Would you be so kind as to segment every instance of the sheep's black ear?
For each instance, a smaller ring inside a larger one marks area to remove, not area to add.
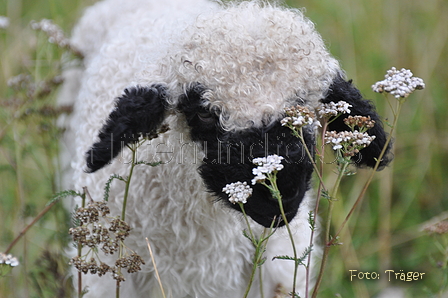
[[[123,95],[116,101],[115,109],[110,114],[105,124],[98,135],[99,139],[86,154],[87,154],[86,160],[88,169],[87,172],[95,172],[103,167],[119,154],[123,147],[130,143],[138,140],[139,136],[154,133],[164,120],[166,98],[167,96],[166,88],[161,85],[154,85],[150,87],[134,87],[125,90]]]
[[[340,132],[348,130],[348,126],[342,121],[349,115],[353,116],[357,115],[362,116],[370,116],[375,122],[374,127],[368,130],[367,133],[376,137],[372,143],[355,155],[352,159],[358,166],[363,166],[374,167],[379,156],[386,142],[387,136],[379,116],[376,111],[374,106],[370,101],[363,99],[359,90],[352,85],[352,81],[346,81],[339,74],[334,80],[330,87],[328,95],[321,101],[324,103],[344,101],[352,105],[350,115],[344,114],[337,118],[329,125],[328,130]],[[392,158],[390,152],[391,145],[389,144],[387,149],[379,165],[380,170],[390,162]]]

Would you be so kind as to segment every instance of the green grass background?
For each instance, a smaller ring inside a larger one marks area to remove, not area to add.
[[[448,1],[442,0],[289,0],[288,5],[306,8],[306,15],[312,19],[331,51],[366,98],[372,99],[383,116],[391,121],[392,116],[383,97],[372,92],[370,86],[382,78],[389,67],[408,68],[425,80],[426,89],[411,95],[403,109],[394,140],[395,159],[390,167],[378,173],[372,186],[341,236],[342,245],[332,248],[329,263],[319,297],[374,297],[387,287],[399,287],[405,290],[406,297],[446,297],[448,241],[446,235],[432,236],[422,232],[422,227],[437,216],[447,218],[448,202],[448,123],[447,119],[448,69]],[[49,201],[58,188],[58,130],[54,113],[43,113],[44,108],[54,104],[57,91],[40,99],[31,99],[23,92],[15,92],[5,84],[9,78],[22,73],[31,74],[36,82],[50,78],[63,69],[68,57],[60,49],[46,42],[45,36],[29,29],[30,20],[51,19],[69,33],[82,11],[92,0],[65,1],[57,0],[0,0],[0,15],[8,16],[12,22],[7,29],[0,29],[0,251],[4,251],[9,244]],[[69,218],[60,203],[41,219],[11,251],[22,263],[0,280],[0,297],[68,297],[71,292],[63,250],[69,239],[67,233]],[[358,174],[344,179],[334,213],[333,226],[338,227],[359,193],[368,174],[366,170],[359,170]],[[423,280],[410,282],[388,281],[383,271],[388,270],[416,271],[425,273]],[[380,280],[350,281],[349,270],[380,273]],[[334,177],[330,171],[327,176],[330,184]],[[322,217],[326,216],[323,202]]]

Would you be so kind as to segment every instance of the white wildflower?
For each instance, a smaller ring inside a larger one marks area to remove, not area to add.
[[[259,167],[253,169],[252,171],[255,176],[252,180],[252,184],[254,185],[259,182],[263,182],[267,177],[267,173],[268,174],[282,170],[284,167],[281,163],[281,162],[284,158],[275,154],[274,155],[270,155],[266,157],[257,158],[253,159],[253,163]]]
[[[326,118],[335,117],[341,114],[347,114],[351,112],[350,107],[352,107],[353,106],[344,101],[340,101],[336,103],[332,102],[327,103],[323,103],[317,108],[319,116],[323,118]]]
[[[10,24],[9,18],[4,16],[0,16],[0,29],[6,29]]]
[[[310,111],[307,107],[303,107],[298,105],[293,107],[285,108],[285,112],[286,116],[281,120],[281,124],[282,126],[286,126],[292,128],[298,128],[302,127],[306,125],[313,125],[316,120],[315,117],[314,113]]]
[[[331,140],[327,141],[327,143],[331,143],[333,146],[333,150],[337,150],[342,148],[342,145],[340,143],[342,142],[342,138],[338,137],[339,138],[332,138]]]
[[[253,191],[251,187],[245,182],[239,182],[239,181],[234,183],[228,184],[224,187],[222,191],[229,195],[229,201],[234,204],[240,202],[244,204],[247,202],[247,198],[251,196]]]
[[[394,67],[392,67],[385,76],[385,80],[377,82],[372,86],[373,91],[379,93],[386,92],[392,94],[396,98],[405,98],[407,97],[416,90],[425,89],[425,83],[421,78],[413,77],[413,73],[409,70],[403,68],[399,71]]]
[[[15,267],[19,265],[19,262],[17,258],[12,256],[13,255],[9,254],[0,253],[0,265],[4,265],[2,264],[8,265],[12,267]]]
[[[54,24],[52,20],[46,19],[42,19],[42,20],[38,22],[34,21],[31,21],[31,28],[35,30],[40,30],[44,32],[48,35],[48,41],[57,45],[62,48],[68,47],[70,45],[68,40],[65,36],[63,31],[58,25]]]
[[[252,180],[251,179],[252,185],[256,185],[255,184],[260,182],[260,183],[265,181],[266,178],[267,180],[267,176],[263,174],[258,174],[260,175],[256,175]]]
[[[325,134],[325,143],[330,144],[335,151],[339,150],[343,151],[344,156],[352,156],[359,152],[362,149],[370,145],[371,143],[376,137],[368,135],[366,132],[360,132],[356,130],[354,131],[343,131],[338,133],[334,131],[327,131]]]
[[[7,82],[8,87],[10,87],[16,89],[24,89],[31,85],[32,79],[32,78],[30,75],[20,74],[19,75],[9,78]]]

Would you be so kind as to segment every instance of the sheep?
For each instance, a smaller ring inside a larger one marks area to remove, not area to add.
[[[314,210],[315,199],[310,188],[313,170],[312,162],[305,152],[304,145],[280,124],[286,107],[297,105],[315,108],[319,103],[345,101],[352,105],[351,114],[369,116],[378,124],[368,132],[376,137],[373,144],[352,158],[358,166],[373,166],[387,138],[375,109],[346,78],[337,61],[331,56],[313,24],[301,11],[259,1],[236,3],[217,3],[204,0],[104,0],[88,8],[73,32],[71,43],[85,56],[82,69],[67,73],[65,99],[74,101],[74,109],[65,136],[66,149],[71,159],[71,170],[65,176],[65,186],[79,189],[86,186],[94,200],[102,199],[104,185],[112,174],[128,176],[131,154],[125,145],[134,143],[142,136],[153,135],[164,125],[170,129],[139,147],[139,159],[160,164],[154,167],[142,165],[136,166],[130,186],[126,217],[132,229],[126,243],[147,261],[139,273],[125,274],[126,281],[121,284],[121,291],[128,297],[161,297],[145,238],[151,243],[159,274],[168,297],[243,297],[249,278],[254,248],[242,232],[246,227],[239,205],[230,203],[223,189],[227,184],[238,181],[251,183],[254,158],[277,154],[284,157],[283,168],[277,175],[287,219],[291,227],[298,252],[303,252],[310,242],[309,212]],[[274,222],[278,228],[268,242],[262,274],[264,297],[273,297],[280,287],[287,293],[291,291],[294,262],[271,259],[278,255],[292,255],[290,240],[283,226],[278,205],[263,185],[252,185],[253,193],[244,206],[252,227],[257,234]],[[111,297],[115,291],[115,283],[112,279],[85,274],[83,281],[88,287],[87,297]],[[108,205],[112,213],[120,214],[124,189],[117,183],[112,183]],[[304,137],[309,151],[314,152],[316,131],[313,127],[305,126]],[[305,295],[305,268],[299,267],[296,292]],[[260,282],[258,274],[248,297],[261,297]],[[345,131],[341,118],[331,123],[330,130]],[[319,257],[321,250],[317,242],[313,249],[313,265]],[[113,260],[113,256],[104,255],[99,251],[102,260]],[[380,164],[385,165],[389,162],[385,157]]]

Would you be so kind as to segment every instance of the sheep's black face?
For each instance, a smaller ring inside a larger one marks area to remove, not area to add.
[[[180,100],[179,109],[184,113],[191,128],[191,136],[193,140],[201,144],[206,155],[202,164],[199,168],[199,172],[209,190],[219,199],[232,208],[240,210],[239,205],[230,203],[227,196],[222,190],[226,185],[237,181],[246,182],[249,186],[254,176],[251,170],[256,166],[251,162],[255,158],[275,154],[284,156],[283,162],[284,168],[277,173],[279,190],[281,191],[283,204],[288,221],[294,217],[305,194],[308,189],[313,169],[312,165],[300,140],[292,135],[290,129],[282,126],[279,121],[266,127],[247,129],[235,132],[228,132],[221,129],[218,122],[218,118],[214,113],[210,113],[202,106],[203,100],[201,96],[205,89],[200,85],[195,85]],[[280,213],[279,205],[265,186],[258,184],[252,186],[253,193],[244,206],[246,212],[250,217],[263,226],[269,227],[275,219],[275,225],[284,225]],[[304,136],[310,152],[314,151],[314,138],[312,134],[305,131]]]

